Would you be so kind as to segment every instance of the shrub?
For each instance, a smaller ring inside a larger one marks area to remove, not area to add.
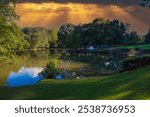
[[[53,59],[52,58],[46,66],[45,66],[40,74],[43,78],[53,78],[57,75],[59,75],[61,71],[60,70],[59,68],[58,70],[58,66],[59,60]]]
[[[138,57],[133,57],[125,59],[123,62],[123,71],[133,70],[134,69],[142,67],[146,65],[150,65],[150,55],[146,55]]]

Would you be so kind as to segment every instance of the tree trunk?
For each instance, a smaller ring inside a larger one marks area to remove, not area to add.
[[[87,48],[87,45],[85,43],[84,45],[84,49],[86,52]]]

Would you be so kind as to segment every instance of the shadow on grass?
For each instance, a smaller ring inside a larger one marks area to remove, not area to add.
[[[39,99],[45,100],[52,99],[56,100],[57,99],[65,100],[64,99],[74,100],[73,99],[77,100],[82,99],[80,100],[87,99],[100,99],[105,100],[103,99],[111,100],[115,99],[119,100],[127,99],[125,100],[131,99],[135,100],[142,99],[150,99],[150,66],[144,68],[136,70],[118,74],[110,76],[106,76],[93,78],[84,79],[76,80],[77,79],[71,80],[64,80],[60,81],[52,80],[45,80],[38,84],[38,85],[22,87],[8,88],[2,88],[0,92],[0,99],[29,99],[34,100]]]

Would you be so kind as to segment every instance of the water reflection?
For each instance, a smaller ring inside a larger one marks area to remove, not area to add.
[[[52,53],[48,51],[23,51],[25,52],[10,53],[10,55],[9,55],[7,60],[6,60],[6,56],[4,60],[0,61],[0,86],[7,86],[6,81],[12,71],[16,73],[23,67],[28,68],[33,68],[38,67],[40,68],[44,66],[48,63],[51,58],[53,58],[58,59],[60,55],[60,53],[56,52],[57,53],[52,52]],[[14,56],[12,57],[10,59],[10,56]],[[6,61],[8,60],[12,60],[10,61]]]
[[[100,75],[105,75],[110,74],[121,71],[122,69],[122,56],[114,56],[110,54],[92,53],[69,53],[71,54],[66,54],[66,56],[62,56],[61,60],[61,64],[60,65],[62,70],[67,72],[69,74],[72,76],[79,77],[86,77]],[[73,74],[75,75],[72,75]]]
[[[8,77],[7,82],[8,86],[17,86],[32,85],[38,83],[41,79],[42,81],[42,77],[39,76],[39,74],[42,70],[44,68],[33,67],[35,68],[30,67],[32,68],[27,68],[23,67],[17,72],[11,72]]]
[[[60,64],[58,65],[62,72],[56,76],[56,79],[67,78],[65,79],[72,78],[78,78],[76,79],[90,77],[90,76],[105,75],[111,74],[120,71],[122,68],[122,59],[125,57],[120,54],[120,52],[115,52],[115,56],[114,54],[110,52],[100,53],[70,53],[63,51],[29,51],[31,52],[23,53],[17,53],[15,57],[17,61],[13,64],[7,65],[0,65],[0,85],[6,85],[6,81],[7,81],[7,85],[12,86],[16,86],[29,85],[37,83],[37,82],[42,79],[37,75],[42,69],[51,59],[55,59],[60,61]]]

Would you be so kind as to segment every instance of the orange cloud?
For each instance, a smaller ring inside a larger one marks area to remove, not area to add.
[[[54,27],[58,27],[63,24],[66,23],[72,23],[77,24],[82,23],[86,23],[90,22],[94,19],[98,17],[102,17],[108,19],[118,19],[126,23],[128,23],[132,25],[131,28],[135,30],[137,30],[142,33],[148,28],[148,24],[142,21],[132,14],[131,13],[135,11],[137,9],[134,5],[134,7],[131,6],[127,7],[123,7],[115,5],[104,5],[90,4],[70,3],[55,3],[51,2],[49,3],[29,3],[17,4],[16,7],[16,11],[19,16],[20,14],[20,21],[18,24],[21,26],[39,26]]]

